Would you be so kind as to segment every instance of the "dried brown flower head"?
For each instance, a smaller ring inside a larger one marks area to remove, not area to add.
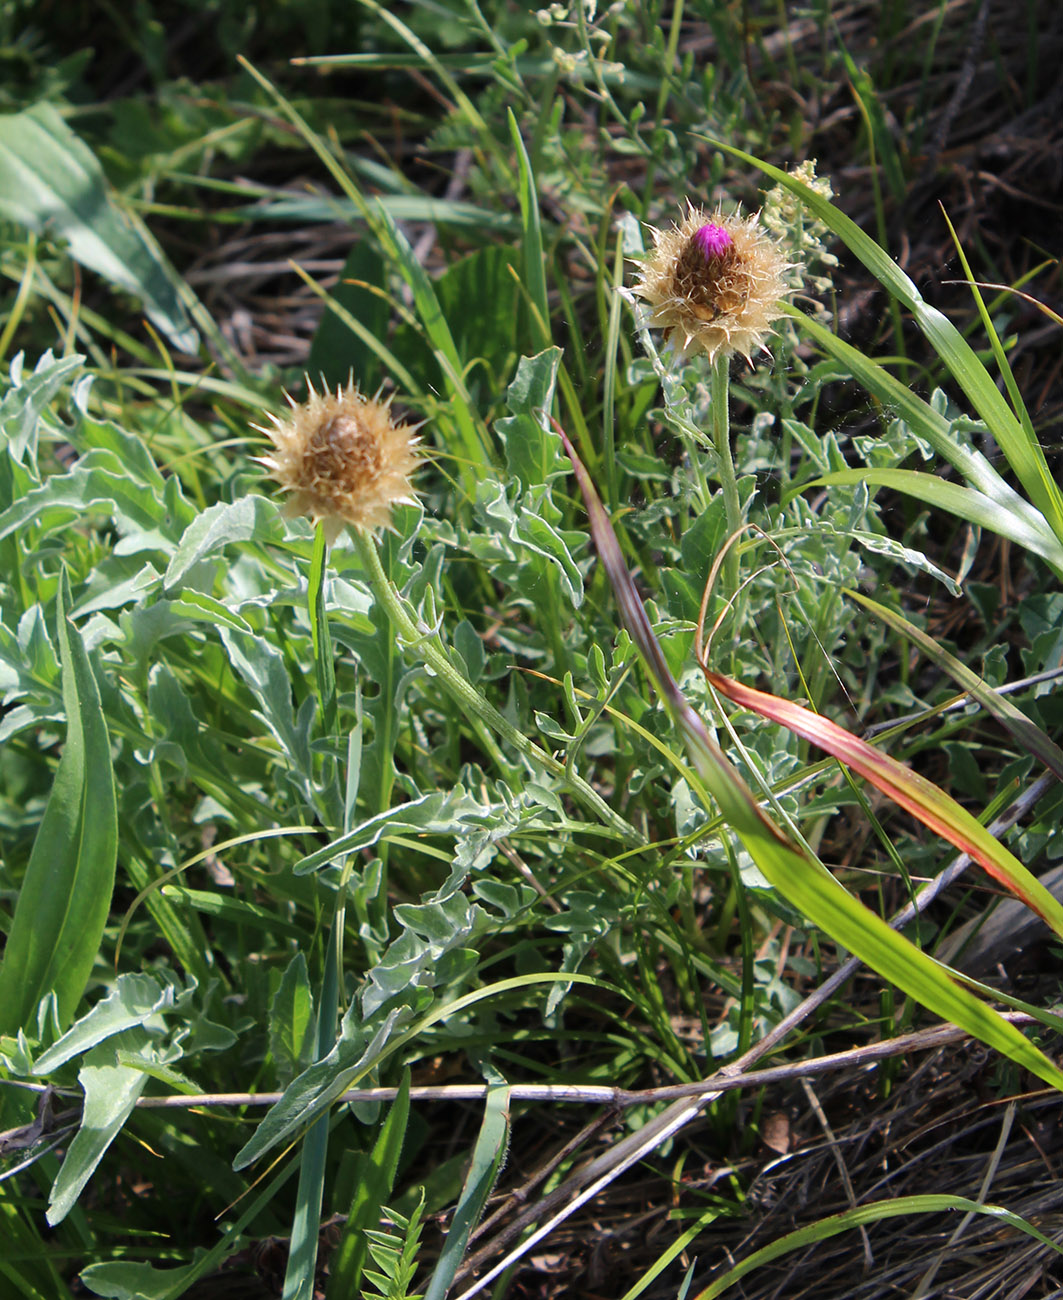
[[[650,304],[650,325],[664,330],[666,339],[682,359],[701,349],[712,362],[718,355],[739,352],[750,361],[753,350],[767,349],[764,341],[772,322],[780,316],[779,301],[789,290],[783,274],[792,268],[776,243],[762,230],[756,214],[744,219],[737,215],[724,216],[719,209],[711,216],[704,210],[689,203],[685,217],[668,231],[651,228],[656,249],[640,266],[640,279],[632,291]]]
[[[283,512],[290,517],[305,515],[323,522],[326,539],[331,543],[347,524],[366,531],[390,526],[392,505],[414,500],[410,477],[423,459],[417,454],[416,426],[392,422],[390,403],[364,397],[353,382],[335,392],[318,394],[308,380],[309,398],[301,405],[286,394],[293,410],[285,420],[269,414],[275,428],[255,427],[269,436],[275,447],[270,455],[258,458],[289,495]]]

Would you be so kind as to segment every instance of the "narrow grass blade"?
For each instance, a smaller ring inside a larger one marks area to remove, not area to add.
[[[299,1179],[293,1216],[288,1260],[281,1300],[314,1300],[317,1259],[330,1127],[329,1115],[323,1111],[307,1129],[300,1156]],[[338,907],[329,938],[318,1002],[315,1051],[314,1056],[319,1059],[331,1049],[334,1040],[339,996],[343,909]]]
[[[721,1216],[721,1211],[714,1207],[703,1212],[694,1223],[684,1230],[682,1234],[672,1242],[624,1295],[620,1300],[637,1300],[673,1262],[677,1257],[684,1253],[693,1241]]]
[[[415,307],[431,343],[450,392],[452,412],[471,466],[490,463],[490,440],[464,383],[461,362],[448,324],[441,308],[431,280],[388,211],[380,205],[369,202],[339,157],[267,78],[241,56],[239,61],[272,98],[313,150],[377,236],[385,253],[405,280],[413,296]],[[380,14],[391,25],[407,31],[400,22],[370,0],[361,0]]]
[[[340,300],[339,292],[331,294],[323,288],[297,264],[293,263],[292,268],[308,287],[327,306],[329,318],[340,322],[354,337],[364,357],[374,356],[383,364],[406,393],[413,397],[421,396],[423,392],[408,370],[385,344],[379,334],[352,313]],[[316,374],[311,360],[310,374]]]
[[[803,1249],[853,1228],[911,1214],[932,1214],[958,1210],[990,1216],[1063,1255],[1063,1248],[1040,1232],[1024,1219],[1002,1207],[984,1204],[962,1197],[945,1194],[929,1194],[903,1197],[884,1202],[873,1202],[825,1219],[779,1238],[751,1255],[697,1294],[694,1300],[715,1300],[743,1277],[762,1265],[798,1249]]]
[[[896,612],[855,590],[847,590],[845,594],[864,607],[920,648],[924,654],[951,676],[964,690],[1004,726],[1024,750],[1035,757],[1063,782],[1063,750],[1031,719],[1005,696],[988,687],[980,677],[954,656],[945,651],[934,639]]]
[[[616,596],[627,629],[641,653],[674,720],[709,796],[715,799],[723,816],[771,884],[812,922],[885,978],[939,1015],[1007,1055],[1056,1088],[1063,1088],[1063,1073],[1017,1029],[959,985],[935,961],[888,926],[884,920],[854,898],[819,862],[809,857],[770,822],[741,777],[710,736],[674,681],[624,561],[618,542],[590,477],[559,427],[587,506],[592,536]]]
[[[382,210],[379,215],[377,231],[386,252],[392,259],[412,293],[415,307],[430,341],[451,396],[450,408],[465,445],[464,451],[474,465],[489,465],[491,460],[489,435],[476,414],[474,404],[465,384],[462,365],[449,324],[445,316],[431,280],[404,236],[388,213]]]
[[[355,1182],[354,1196],[349,1208],[342,1238],[330,1261],[327,1300],[345,1300],[357,1294],[368,1255],[365,1230],[378,1223],[381,1208],[392,1193],[408,1122],[410,1074],[406,1068],[398,1094],[387,1115],[370,1155],[361,1154]]]
[[[976,818],[933,783],[895,759],[826,718],[792,702],[755,689],[706,669],[705,676],[711,686],[730,700],[789,729],[829,753],[871,783],[917,819],[965,853],[1043,919],[1058,934],[1063,936],[1063,906]]]
[[[1063,318],[1015,286],[1007,285],[978,284],[957,233],[947,213],[942,207],[943,216],[958,254],[996,363],[1005,385],[1014,411],[1021,423],[1026,439],[1031,442],[1037,441],[1031,418],[1022,397],[1006,353],[981,292],[982,288],[997,289],[1008,295],[1014,294],[1028,303],[1037,306],[1059,325],[1063,326]]]
[[[535,182],[518,123],[511,109],[507,109],[509,127],[518,159],[520,180],[519,193],[522,223],[525,285],[536,317],[536,331],[540,339],[539,348],[549,347],[552,342],[548,323],[550,319],[547,294],[541,223]]]
[[[442,1250],[423,1300],[444,1300],[464,1255],[470,1234],[479,1220],[504,1160],[509,1138],[509,1089],[503,1086],[489,1090],[485,1104],[485,1114],[474,1150],[470,1168]]]
[[[114,886],[117,842],[117,809],[108,732],[93,671],[80,636],[67,614],[71,601],[69,582],[64,570],[57,595],[57,622],[67,734],[55,779],[32,850],[0,968],[0,1032],[13,1034],[24,1027],[29,1031],[39,1002],[49,992],[55,993],[61,1028],[70,1024],[96,958],[110,906]]]
[[[308,611],[311,629],[319,704],[323,732],[330,737],[336,729],[337,705],[333,647],[326,613],[325,598],[327,551],[323,525],[319,522],[316,528],[309,576]]]
[[[429,222],[468,231],[485,231],[503,236],[511,236],[519,224],[512,214],[496,212],[473,204],[415,193],[374,195],[374,202],[399,222]],[[349,201],[313,195],[293,195],[288,191],[275,191],[262,187],[250,195],[255,201],[225,210],[228,217],[238,216],[250,222],[333,223],[338,219],[352,221],[362,216],[361,210]],[[195,184],[198,178],[189,178],[189,183]]]
[[[1014,542],[1045,560],[1059,576],[1063,576],[1063,546],[1054,536],[1041,516],[1031,516],[1031,509],[1025,502],[1022,512],[972,487],[966,487],[934,475],[918,471],[898,469],[854,469],[837,471],[801,485],[800,491],[816,486],[862,484],[889,488],[929,504]]]
[[[818,342],[828,354],[839,360],[850,374],[891,412],[906,422],[916,434],[926,440],[940,456],[954,466],[968,483],[1000,505],[1019,514],[1051,536],[1042,515],[1008,485],[985,456],[954,437],[948,420],[882,366],[839,338],[822,324],[783,302],[779,308]]]

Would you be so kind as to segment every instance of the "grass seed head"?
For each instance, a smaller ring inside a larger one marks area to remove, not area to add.
[[[363,396],[353,381],[331,393],[318,394],[308,380],[309,399],[300,405],[288,396],[293,411],[284,419],[269,415],[274,427],[253,426],[268,435],[274,445],[272,453],[259,459],[289,496],[283,512],[290,517],[305,515],[323,522],[327,542],[332,542],[347,524],[366,531],[390,526],[392,505],[413,500],[411,476],[423,459],[417,454],[416,426],[393,422],[389,402]]]
[[[686,215],[668,231],[652,228],[655,250],[640,268],[641,277],[633,291],[650,305],[650,326],[663,329],[667,341],[681,359],[703,350],[712,362],[718,355],[738,352],[751,361],[751,354],[757,349],[767,351],[765,340],[772,322],[780,316],[779,302],[790,289],[783,276],[794,265],[786,261],[778,244],[762,230],[756,214],[743,219],[737,214],[725,217],[719,209],[712,215],[689,203]]]

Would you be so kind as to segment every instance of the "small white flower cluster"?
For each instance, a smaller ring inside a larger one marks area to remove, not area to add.
[[[830,233],[827,227],[817,218],[784,186],[779,184],[766,194],[760,216],[761,224],[777,237],[784,238],[795,251],[802,265],[807,268],[815,263],[829,271],[838,266],[838,258],[829,252],[825,241]],[[832,199],[833,191],[830,179],[816,176],[816,160],[810,159],[791,169],[789,174],[826,199]],[[831,275],[806,273],[805,283],[815,293],[828,293],[832,287]],[[793,282],[796,288],[799,279]]]

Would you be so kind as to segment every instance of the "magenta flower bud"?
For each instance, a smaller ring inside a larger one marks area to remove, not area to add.
[[[688,203],[685,215],[669,229],[651,228],[655,247],[651,255],[641,259],[640,278],[632,291],[650,306],[649,325],[664,331],[665,339],[681,360],[701,350],[712,363],[719,356],[737,352],[749,359],[756,349],[767,351],[766,339],[772,322],[782,314],[780,303],[793,287],[795,264],[786,261],[784,249],[759,225],[757,216],[726,215],[719,207],[713,213]]]
[[[720,257],[734,245],[730,234],[723,226],[710,222],[697,229],[693,236],[693,240],[707,261]]]

